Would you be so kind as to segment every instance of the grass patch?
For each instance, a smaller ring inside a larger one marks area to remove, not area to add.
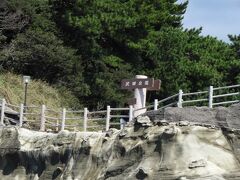
[[[58,109],[61,107],[71,108],[75,107],[79,107],[77,99],[68,91],[67,90],[59,92],[59,90],[53,87],[52,87],[45,82],[38,80],[31,80],[30,84],[28,86],[27,101],[27,105],[32,105],[39,106],[43,104],[52,109]],[[24,100],[24,86],[22,78],[22,76],[13,74],[11,73],[0,73],[0,98],[5,98],[8,103],[16,105],[20,105]]]
[[[65,108],[68,110],[78,110],[83,111],[83,106],[79,105],[78,101],[69,91],[52,87],[45,82],[38,80],[31,80],[28,86],[27,101],[27,106],[31,106],[26,109],[26,113],[24,116],[28,122],[28,126],[27,128],[35,130],[40,130],[40,119],[41,107],[43,104],[46,105],[47,109],[45,112],[46,120],[46,125],[45,123],[46,130],[49,129],[56,132],[60,130],[61,121],[62,117],[62,109]],[[20,108],[20,104],[24,102],[24,86],[22,76],[7,72],[8,73],[0,73],[0,99],[5,98],[7,103],[14,105],[19,107],[14,107],[8,106],[12,109],[19,112]],[[66,124],[65,129],[73,131],[83,131],[83,112],[77,113],[67,112],[66,116],[67,118],[65,124]],[[97,131],[105,129],[105,120],[96,121],[88,120],[88,131]],[[88,115],[92,118],[101,118],[105,117],[105,113],[97,115],[91,114]],[[55,118],[57,119],[51,119],[51,117]]]

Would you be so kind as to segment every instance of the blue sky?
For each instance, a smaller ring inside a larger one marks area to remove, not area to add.
[[[203,27],[202,35],[210,35],[227,42],[229,42],[227,35],[230,34],[240,34],[240,0],[189,0],[189,4],[183,20],[183,24],[185,28],[190,28],[197,27],[195,28]],[[185,0],[179,0],[181,2]]]

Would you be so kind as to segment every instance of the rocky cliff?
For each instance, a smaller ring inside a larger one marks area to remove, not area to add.
[[[192,123],[190,120],[195,118],[199,121],[204,120],[213,120],[213,117],[225,117],[227,112],[234,115],[235,121],[240,121],[240,117],[236,115],[238,112],[240,105],[236,105],[219,114],[217,109],[209,110],[198,108],[169,108],[159,116],[151,114],[137,118],[134,123],[129,124],[124,130],[120,131],[113,129],[106,133],[98,132],[85,134],[81,132],[70,132],[64,131],[56,134],[41,132],[36,132],[21,128],[9,127],[4,127],[0,128],[0,179],[9,180],[16,179],[73,179],[77,180],[114,179],[118,180],[127,179],[170,179],[191,179],[202,180],[209,179],[213,180],[234,179],[240,179],[240,131],[229,127],[225,128],[203,123]],[[192,113],[185,113],[189,111]]]

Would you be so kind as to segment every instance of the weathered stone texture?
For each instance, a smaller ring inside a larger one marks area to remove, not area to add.
[[[145,114],[146,115],[153,121],[157,121],[164,120],[167,122],[174,122],[187,121],[191,123],[202,124],[206,124],[215,126],[220,127],[224,127],[234,129],[240,129],[240,104],[235,104],[231,106],[227,108],[228,107],[218,107],[211,109],[207,107],[183,107],[185,108],[170,107],[163,110],[155,111],[150,112]]]
[[[108,133],[87,133],[87,134],[64,131],[57,134],[30,131],[22,128],[6,127],[0,127],[0,179],[8,180],[51,179],[97,180],[123,180],[141,179],[158,180],[190,179],[201,180],[205,179],[214,180],[236,180],[240,179],[240,131],[227,128],[218,128],[211,125],[206,127],[201,125],[192,124],[191,115],[194,121],[200,118],[202,122],[209,120],[221,119],[227,123],[232,122],[237,122],[239,117],[239,106],[233,106],[229,108],[218,108],[214,110],[210,110],[206,108],[185,108],[178,110],[174,108],[166,110],[165,115],[168,119],[162,119],[151,121],[152,117],[139,117],[135,122],[134,126],[128,126],[122,131],[112,130]],[[200,112],[205,112],[203,117]]]

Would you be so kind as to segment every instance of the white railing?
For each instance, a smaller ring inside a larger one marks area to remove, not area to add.
[[[120,119],[128,119],[130,122],[133,118],[133,109],[132,105],[127,108],[112,108],[108,105],[106,110],[89,112],[87,108],[78,111],[74,110],[69,110],[65,108],[58,110],[51,109],[43,105],[41,107],[37,106],[25,106],[21,104],[17,106],[6,103],[5,98],[0,101],[1,114],[0,125],[5,126],[4,121],[4,117],[5,119],[7,114],[13,114],[18,116],[19,123],[17,125],[20,127],[27,123],[31,125],[31,129],[43,131],[53,131],[58,132],[58,131],[67,129],[68,130],[81,131],[85,132],[90,131],[98,131],[96,130],[108,131],[111,126],[118,126],[122,129],[126,122]],[[11,108],[11,111],[6,110]]]
[[[240,84],[238,85],[229,86],[221,87],[216,87],[210,86],[208,90],[204,91],[185,93],[180,89],[178,93],[166,98],[159,101],[156,98],[153,103],[148,106],[138,109],[134,109],[132,105],[126,108],[113,108],[108,105],[106,110],[89,112],[87,108],[85,108],[82,110],[69,110],[65,108],[59,109],[57,110],[51,109],[43,105],[41,107],[37,106],[24,106],[22,103],[18,106],[7,103],[5,99],[0,100],[1,115],[0,116],[0,125],[4,126],[4,120],[7,109],[11,109],[12,113],[19,117],[19,122],[17,125],[21,127],[28,123],[30,124],[32,129],[43,131],[49,130],[58,132],[58,131],[67,129],[68,130],[81,131],[85,132],[90,131],[98,131],[96,130],[108,131],[110,127],[118,127],[123,128],[126,122],[125,120],[132,121],[134,112],[142,110],[151,111],[162,110],[168,107],[176,106],[180,108],[184,106],[201,104],[199,105],[208,105],[209,108],[220,105],[224,105],[229,104],[238,103],[240,98]]]
[[[160,110],[169,107],[177,106],[177,107],[181,108],[184,106],[195,105],[198,103],[205,103],[210,109],[214,106],[229,104],[238,103],[240,102],[240,83],[239,85],[235,85],[222,87],[217,87],[215,88],[211,85],[207,91],[203,91],[195,92],[185,93],[180,89],[178,93],[166,98],[159,101],[155,99],[153,104],[139,109],[135,109],[134,111],[138,111],[141,110],[146,109],[146,111],[151,111],[151,107],[152,108],[154,108],[152,110]],[[223,93],[219,92],[219,90],[223,90],[228,91],[232,90],[236,92],[233,92]],[[234,99],[232,100],[226,100],[222,98],[232,97]]]

